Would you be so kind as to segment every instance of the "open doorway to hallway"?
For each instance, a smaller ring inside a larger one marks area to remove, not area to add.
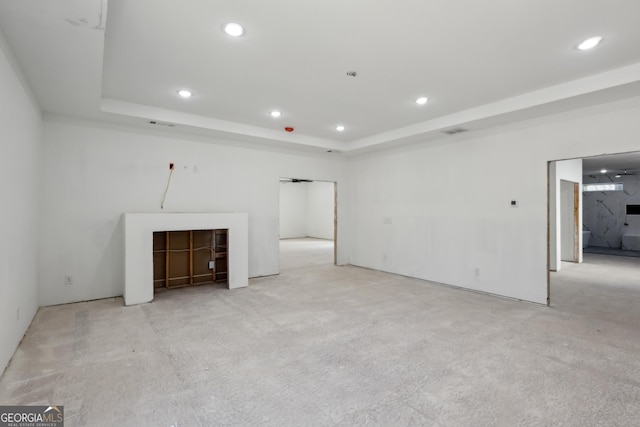
[[[336,182],[331,182],[297,178],[280,178],[280,215],[279,219],[280,241],[280,270],[318,264],[336,264],[337,224],[337,213]]]
[[[557,298],[567,297],[561,270],[570,269],[573,276],[585,281],[585,288],[573,287],[581,294],[573,296],[578,299],[588,288],[595,298],[602,298],[609,292],[624,292],[630,299],[640,298],[640,241],[640,152],[634,152],[549,162],[548,283],[548,303],[554,305],[560,302]],[[626,259],[615,259],[624,255]],[[598,289],[598,283],[602,284],[602,289]]]

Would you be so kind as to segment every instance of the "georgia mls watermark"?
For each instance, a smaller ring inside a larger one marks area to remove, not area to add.
[[[64,406],[0,406],[0,427],[64,427]]]

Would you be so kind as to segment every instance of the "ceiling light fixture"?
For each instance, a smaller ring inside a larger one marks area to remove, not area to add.
[[[584,41],[578,45],[578,49],[581,50],[588,50],[593,48],[599,44],[602,41],[603,37],[599,36],[595,36],[597,37],[592,37]]]
[[[621,176],[622,175],[619,174],[615,175],[615,178],[621,178]]]
[[[270,114],[271,117],[276,118],[280,117],[281,116],[281,112],[279,111],[271,111]]]
[[[177,92],[179,96],[180,96],[184,98],[188,98],[192,96],[192,92],[188,90],[183,90],[185,89],[181,90],[180,90]]]
[[[423,105],[427,103],[428,102],[428,98],[426,97],[418,97],[415,102],[419,105]]]
[[[243,35],[244,33],[244,29],[240,24],[234,23],[229,23],[225,25],[224,29],[225,33],[233,37],[238,37]]]
[[[341,132],[343,132],[345,130],[345,126],[341,125],[337,125],[339,126],[336,126],[336,131]]]
[[[600,172],[603,174],[607,173],[607,169],[602,169]]]

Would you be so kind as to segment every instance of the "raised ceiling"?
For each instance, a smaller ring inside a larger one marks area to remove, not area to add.
[[[326,0],[318,2],[223,0],[214,1],[100,0],[0,0],[0,26],[44,111],[89,118],[145,124],[152,120],[175,124],[177,128],[210,134],[334,150],[350,151],[402,141],[426,139],[455,127],[477,127],[554,112],[564,105],[576,106],[640,94],[640,2],[628,0],[544,0],[528,1],[498,0],[416,1]],[[578,51],[577,44],[594,34],[605,37],[601,45],[590,51]],[[221,30],[226,22],[239,22],[247,32],[240,38],[231,38]],[[194,92],[190,99],[179,98],[176,92],[185,88]],[[428,103],[419,107],[414,101],[420,96],[430,97]],[[277,120],[268,115],[273,109],[283,112]],[[345,126],[344,133],[334,130],[339,123]],[[293,133],[284,132],[285,125],[296,128]],[[346,76],[348,71],[357,71],[357,77]]]

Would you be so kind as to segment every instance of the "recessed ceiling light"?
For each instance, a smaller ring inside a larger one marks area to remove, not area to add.
[[[336,126],[336,131],[341,132],[345,130],[345,126],[341,125],[337,125],[339,126]]]
[[[415,102],[419,105],[423,105],[427,103],[428,102],[428,98],[426,97],[418,97]]]
[[[229,23],[225,25],[224,29],[225,33],[231,36],[236,37],[242,36],[244,33],[244,29],[240,24],[234,23]]]
[[[583,50],[588,50],[593,48],[599,44],[602,41],[603,37],[599,36],[595,36],[597,37],[592,37],[584,41],[578,45],[578,49]]]
[[[178,95],[184,98],[188,98],[192,96],[192,92],[188,90],[180,90],[176,93],[178,93]]]
[[[277,118],[281,116],[281,112],[279,111],[271,111],[270,114],[271,117]]]
[[[615,175],[615,178],[621,178],[621,176],[622,175],[619,174]]]
[[[607,173],[607,169],[602,169],[600,172],[603,174]]]

